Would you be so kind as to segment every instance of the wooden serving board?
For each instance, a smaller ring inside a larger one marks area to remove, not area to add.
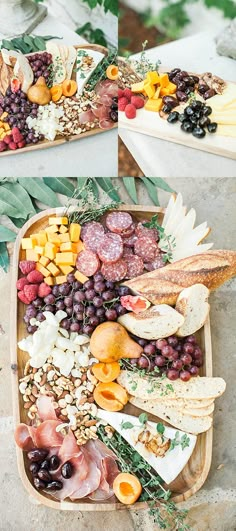
[[[18,278],[18,262],[24,258],[21,248],[21,237],[28,237],[33,232],[37,232],[46,227],[50,215],[61,215],[64,211],[63,207],[44,211],[31,218],[22,228],[19,233],[15,244],[12,269],[11,318],[11,324],[10,339],[13,406],[14,423],[16,427],[20,422],[30,423],[23,405],[22,396],[19,392],[19,380],[23,375],[25,363],[28,359],[28,354],[24,353],[18,349],[17,342],[27,335],[26,327],[23,319],[25,306],[17,298],[16,282]],[[212,427],[208,432],[198,435],[194,451],[189,461],[177,478],[168,486],[173,492],[173,501],[178,503],[187,499],[200,489],[208,476],[212,455],[212,438],[213,432]],[[29,495],[35,498],[39,504],[43,504],[51,508],[62,510],[83,511],[122,510],[128,507],[116,501],[115,497],[97,504],[91,500],[65,501],[61,502],[52,499],[49,494],[43,494],[36,490],[32,485],[24,452],[16,445],[18,468],[21,479]],[[204,327],[197,334],[198,341],[205,354],[204,366],[200,375],[212,377],[212,357],[210,323],[208,319]],[[149,219],[157,212],[161,221],[163,217],[164,209],[144,206],[125,205],[120,207],[120,210],[128,211],[138,220],[145,218]],[[127,405],[123,412],[139,415],[141,411],[131,405]],[[138,502],[129,508],[136,510],[148,507],[145,502]],[[149,419],[158,422],[158,417],[150,415]]]
[[[18,155],[22,153],[27,152],[45,149],[53,147],[77,140],[83,139],[87,137],[108,131],[107,129],[102,129],[98,127],[85,132],[80,134],[64,137],[57,135],[54,141],[50,141],[46,139],[39,143],[35,145],[33,144],[23,148],[15,150],[4,151],[0,153],[0,157],[12,155]],[[76,50],[81,48],[84,49],[88,49],[98,51],[107,55],[108,51],[104,46],[98,45],[94,45],[86,44],[84,45],[76,45],[74,46]],[[109,131],[117,127],[115,122],[113,126]],[[75,79],[76,76],[74,72],[71,79]]]
[[[179,144],[195,149],[236,160],[236,138],[221,136],[217,133],[211,134],[207,132],[206,136],[202,139],[197,139],[191,134],[187,134],[180,129],[180,121],[175,124],[170,124],[164,119],[160,117],[158,112],[147,111],[144,109],[137,110],[137,115],[135,119],[127,119],[124,112],[119,112],[119,128],[158,138],[162,140]],[[170,70],[166,67],[161,67],[159,72],[167,72]],[[206,100],[206,103],[210,105],[210,100]],[[236,82],[235,84],[235,96],[236,94]],[[156,155],[158,161],[158,152]]]

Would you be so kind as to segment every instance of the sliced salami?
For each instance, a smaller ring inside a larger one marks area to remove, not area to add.
[[[123,244],[122,239],[119,235],[115,234],[106,234],[103,239],[99,244],[97,250],[98,255],[102,262],[109,264],[116,262],[122,257],[123,251]]]
[[[123,238],[123,243],[125,247],[130,247],[130,248],[134,247],[135,243],[136,242],[138,238],[137,235],[134,234],[132,235],[131,236],[127,238]]]
[[[153,239],[149,237],[143,236],[144,237],[139,237],[135,243],[134,247],[134,251],[136,255],[140,256],[141,258],[147,262],[152,261],[155,259],[156,253],[158,248],[157,244]]]
[[[97,247],[104,237],[104,232],[105,234],[104,228],[101,223],[96,222],[92,222],[87,224],[82,228],[84,229],[81,238],[81,240],[82,238],[86,248],[90,249],[95,252],[97,251]]]
[[[124,245],[123,254],[123,258],[126,258],[128,256],[134,256],[133,249],[130,247],[125,247]]]
[[[125,260],[121,259],[122,260],[118,260],[116,263],[110,264],[106,263],[102,264],[101,271],[104,277],[107,281],[117,282],[122,280],[126,277],[127,273],[127,264]]]
[[[126,278],[130,279],[133,278],[134,278],[142,274],[143,273],[144,265],[142,258],[136,255],[130,255],[125,258],[125,260],[127,264],[127,269]]]
[[[128,229],[129,229],[133,222],[132,218],[130,214],[126,212],[116,211],[109,213],[106,219],[106,225],[108,229],[112,232],[120,234]]]
[[[132,223],[129,228],[123,231],[120,234],[122,238],[127,238],[133,235],[135,231],[135,223]]]
[[[139,237],[144,237],[144,236],[152,238],[156,241],[159,241],[159,233],[157,229],[155,228],[149,228],[144,226],[144,225],[142,224],[147,222],[145,221],[138,223],[135,229],[135,234]]]
[[[93,251],[89,250],[83,250],[78,254],[76,262],[76,268],[83,274],[89,277],[94,275],[98,270],[100,267],[100,262],[97,256]]]
[[[166,264],[163,259],[163,254],[161,253],[159,253],[152,262],[146,262],[145,261],[144,266],[147,271],[153,271],[156,269],[158,269],[163,267],[168,264]]]

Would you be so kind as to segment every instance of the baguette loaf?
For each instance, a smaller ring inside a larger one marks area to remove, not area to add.
[[[178,297],[183,289],[198,283],[204,284],[210,290],[214,290],[231,278],[236,275],[236,251],[220,250],[211,251],[182,259],[163,268],[155,270],[125,282],[124,285],[128,286],[134,293],[144,296],[153,304],[162,304],[175,305]]]

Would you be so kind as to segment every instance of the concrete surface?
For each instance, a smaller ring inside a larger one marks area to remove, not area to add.
[[[182,505],[186,508],[190,508],[188,521],[192,531],[236,531],[236,485],[235,462],[236,419],[235,404],[235,329],[236,309],[235,305],[236,281],[232,280],[211,296],[211,317],[214,369],[214,375],[222,376],[227,382],[227,390],[223,397],[217,400],[214,418],[214,437],[212,466],[207,481],[199,493]],[[103,513],[58,512],[35,504],[28,496],[21,483],[17,470],[13,434],[13,427],[10,380],[9,341],[9,327],[11,318],[10,305],[10,274],[4,275],[0,274],[0,341],[1,345],[0,400],[0,479],[1,483],[0,496],[0,531],[55,531],[80,529],[82,531],[124,531],[153,531],[157,529],[153,524],[146,510],[137,512],[125,510],[118,513],[110,512]],[[212,229],[209,241],[215,241],[215,248],[235,248],[235,221],[236,179],[218,179],[204,178],[196,180],[191,178],[167,179],[167,181],[176,191],[182,191],[186,205],[196,207],[198,223],[207,220]],[[166,206],[169,195],[160,191],[160,203]],[[150,204],[150,200],[140,190],[140,201],[144,204]],[[126,192],[123,192],[123,200],[127,200]]]

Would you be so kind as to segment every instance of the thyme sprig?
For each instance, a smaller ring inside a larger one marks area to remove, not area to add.
[[[65,215],[67,215],[70,223],[78,223],[82,225],[88,222],[94,221],[98,219],[103,215],[109,210],[118,208],[121,202],[115,201],[111,201],[104,205],[97,204],[97,200],[96,196],[94,192],[93,185],[92,181],[86,179],[80,188],[79,187],[75,188],[72,197],[69,199],[65,209]]]
[[[149,40],[145,40],[142,44],[142,51],[138,60],[132,61],[132,65],[137,74],[139,74],[143,77],[145,77],[148,71],[158,71],[161,63],[160,59],[159,61],[158,59],[155,63],[151,62],[147,56],[146,52],[146,48]],[[129,58],[128,61],[130,62]]]
[[[134,448],[128,444],[119,433],[115,432],[110,439],[105,432],[104,426],[100,425],[97,432],[99,437],[116,455],[120,470],[123,472],[128,472],[136,475],[142,485],[142,493],[139,500],[147,502],[149,509],[149,514],[153,517],[154,521],[162,529],[173,529],[173,525],[176,531],[186,531],[191,529],[185,522],[187,511],[179,509],[174,502],[170,500],[171,495],[171,491],[163,486],[163,481],[161,478]]]
[[[154,215],[149,222],[144,223],[144,226],[150,228],[155,228],[158,230],[161,242],[161,250],[164,252],[163,259],[164,262],[168,262],[172,261],[173,251],[176,246],[175,236],[167,235],[165,232],[165,228],[158,224],[158,215]]]
[[[102,61],[98,64],[95,70],[92,74],[85,87],[86,90],[90,91],[94,90],[94,89],[98,83],[99,82],[105,79],[106,79],[106,71],[108,67],[112,64],[117,64],[117,49],[113,48],[108,51],[108,55],[104,57]]]

